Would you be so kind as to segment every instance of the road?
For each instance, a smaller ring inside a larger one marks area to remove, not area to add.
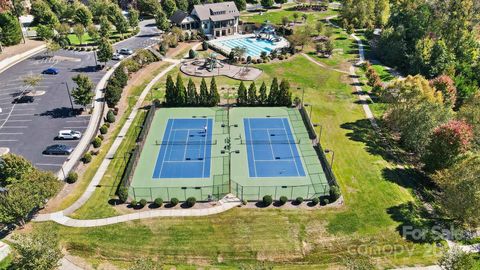
[[[49,56],[44,53],[37,54],[13,66],[0,74],[0,147],[8,147],[12,153],[21,155],[29,160],[37,167],[44,170],[58,171],[66,160],[68,156],[49,156],[41,154],[48,145],[59,143],[55,138],[59,130],[64,129],[85,130],[91,118],[87,115],[80,115],[76,113],[81,106],[75,105],[73,111],[67,90],[67,84],[70,92],[75,85],[71,78],[78,74],[86,74],[92,81],[96,85],[107,71],[95,69],[95,60],[93,52],[79,52],[60,50],[53,56]],[[126,47],[134,50],[146,47],[159,42],[158,33],[153,20],[149,20],[140,22],[140,31],[138,35],[113,45],[115,49]],[[38,94],[44,90],[45,94],[35,97],[34,103],[12,104],[13,99],[26,89],[23,83],[23,76],[30,74],[38,74],[50,67],[55,67],[61,72],[57,75],[42,75],[43,78],[35,89]],[[75,147],[79,141],[61,141],[60,143]],[[116,61],[109,61],[106,66],[112,66]]]

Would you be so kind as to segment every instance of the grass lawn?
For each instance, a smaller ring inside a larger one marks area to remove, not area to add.
[[[283,9],[281,10],[277,10],[273,9],[263,13],[261,16],[258,12],[252,13],[242,14],[241,19],[242,21],[246,22],[262,24],[267,20],[271,22],[270,23],[279,25],[282,24],[282,18],[287,16],[292,23],[294,20],[293,14],[296,13],[300,15],[297,19],[297,24],[303,22],[301,15],[304,13],[308,15],[307,19],[307,23],[315,25],[315,22],[321,19],[323,19],[329,16],[336,14],[335,11],[330,10],[323,12],[306,12],[287,10]]]
[[[412,199],[409,189],[400,178],[405,176],[395,167],[384,159],[370,143],[374,136],[360,106],[355,101],[347,76],[331,70],[321,69],[299,55],[287,62],[259,65],[266,73],[259,79],[269,81],[272,76],[289,79],[293,89],[301,87],[306,89],[306,101],[314,105],[314,121],[323,125],[322,144],[336,152],[334,168],[346,201],[345,206],[338,209],[311,211],[261,210],[235,209],[216,216],[192,218],[167,218],[138,221],[97,228],[69,228],[54,224],[62,236],[62,241],[70,253],[87,258],[92,263],[97,264],[104,260],[120,265],[126,265],[140,254],[157,258],[168,264],[180,265],[180,269],[187,264],[233,267],[243,263],[251,263],[257,260],[272,260],[276,263],[286,262],[282,269],[302,268],[307,264],[313,269],[339,264],[338,258],[355,248],[363,248],[374,261],[383,267],[419,263],[434,263],[434,257],[431,253],[431,246],[414,244],[403,240],[395,229],[399,224],[397,209]],[[109,214],[104,208],[109,197],[106,189],[99,189],[89,203],[75,213],[76,217],[95,217]],[[116,181],[114,176],[109,175],[102,182],[102,186],[111,187]],[[230,79],[218,78],[218,85],[235,83]],[[135,134],[131,129],[128,136],[133,138]],[[35,226],[47,226],[36,222]],[[122,162],[114,160],[113,165]],[[108,171],[116,171],[114,166]],[[293,94],[300,95],[300,91]]]
[[[90,36],[87,32],[83,35],[82,44],[82,45],[86,45],[95,44],[95,42]],[[75,46],[80,45],[80,41],[76,35],[72,33],[73,34],[68,34],[67,38],[69,39],[71,45]],[[114,31],[115,32],[111,32],[111,34],[109,38],[111,42],[115,42],[112,40],[116,37],[120,37],[123,35],[119,33]],[[130,33],[132,30],[133,29],[129,29],[129,30],[126,34]]]

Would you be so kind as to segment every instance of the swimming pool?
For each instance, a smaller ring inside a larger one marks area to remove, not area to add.
[[[252,36],[238,37],[234,38],[222,39],[218,39],[210,41],[213,46],[218,48],[224,51],[228,54],[230,50],[236,47],[245,47],[247,50],[247,56],[255,57],[259,57],[263,51],[269,54],[274,50],[288,46],[288,44],[285,39],[281,38],[280,42],[273,42],[268,40],[260,39],[255,38],[252,34]]]

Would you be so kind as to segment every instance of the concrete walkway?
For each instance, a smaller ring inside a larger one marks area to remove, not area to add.
[[[0,55],[0,73],[1,73],[16,64],[26,59],[31,56],[36,54],[46,49],[46,46],[44,42],[33,41],[27,40],[27,44],[19,44],[14,46],[8,47],[4,47],[4,51]]]

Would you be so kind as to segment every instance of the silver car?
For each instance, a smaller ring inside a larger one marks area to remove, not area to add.
[[[129,55],[133,54],[133,51],[131,49],[127,48],[122,48],[117,52],[120,54],[125,55]]]
[[[57,136],[57,139],[62,140],[73,140],[80,139],[82,135],[82,133],[78,131],[70,130],[60,130]]]

